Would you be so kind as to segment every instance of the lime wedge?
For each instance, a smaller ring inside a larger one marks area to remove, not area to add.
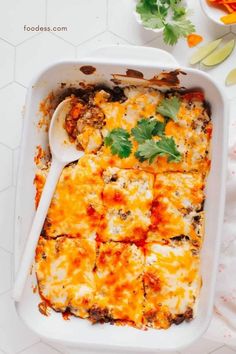
[[[213,66],[221,63],[226,59],[227,59],[232,52],[235,46],[235,39],[231,40],[224,46],[223,47],[216,50],[211,54],[204,59],[201,63],[205,65],[206,66]]]
[[[217,40],[210,42],[207,44],[199,48],[192,56],[190,60],[190,64],[192,65],[196,64],[202,60],[210,54],[218,47],[222,40],[223,39],[217,39]]]
[[[232,70],[231,70],[228,75],[227,74],[226,80],[225,82],[227,86],[235,85],[236,83],[236,68]]]

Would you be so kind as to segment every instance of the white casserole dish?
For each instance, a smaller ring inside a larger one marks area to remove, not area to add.
[[[206,330],[211,319],[213,307],[214,293],[224,209],[225,184],[227,145],[227,116],[224,98],[220,90],[211,78],[206,74],[195,69],[181,68],[188,75],[180,75],[181,82],[180,86],[188,88],[202,88],[212,108],[213,133],[212,150],[212,164],[207,184],[205,209],[206,215],[205,238],[202,251],[201,264],[203,282],[196,319],[189,323],[184,323],[178,326],[173,325],[169,330],[153,330],[143,331],[129,327],[119,327],[106,324],[92,326],[88,321],[73,317],[68,321],[63,320],[62,315],[53,311],[49,317],[44,316],[38,311],[39,295],[32,292],[32,284],[36,284],[35,275],[30,275],[21,301],[15,305],[19,315],[29,328],[48,341],[57,342],[71,347],[104,349],[108,347],[113,351],[119,348],[126,352],[132,350],[136,353],[145,351],[149,353],[154,352],[158,349],[165,350],[180,350],[199,338]],[[33,82],[28,91],[19,171],[17,191],[16,211],[15,248],[15,271],[19,262],[21,250],[26,239],[35,210],[34,205],[35,189],[33,183],[36,168],[33,159],[37,145],[47,146],[47,134],[36,126],[39,120],[39,103],[53,90],[60,89],[60,83],[64,82],[76,85],[82,80],[89,82],[106,82],[111,85],[111,74],[116,73],[124,74],[127,68],[140,71],[149,78],[164,70],[171,71],[179,67],[170,54],[155,49],[139,47],[119,47],[102,48],[90,57],[82,60],[57,63],[44,70]],[[90,75],[85,75],[78,69],[84,65],[91,65],[96,67],[96,72]]]

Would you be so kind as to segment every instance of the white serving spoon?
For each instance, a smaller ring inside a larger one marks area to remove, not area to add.
[[[26,244],[22,257],[16,279],[13,291],[13,298],[15,301],[19,301],[23,292],[28,275],[34,258],[35,250],[42,229],[58,180],[63,169],[67,164],[81,158],[85,152],[77,150],[75,144],[70,142],[66,131],[64,128],[64,124],[67,113],[71,110],[71,99],[69,98],[61,102],[56,109],[51,120],[49,131],[49,144],[52,156],[51,166],[40,200],[33,222]]]

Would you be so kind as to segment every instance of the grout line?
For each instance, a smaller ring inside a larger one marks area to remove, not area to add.
[[[88,39],[78,44],[77,47],[86,43],[93,40],[94,38],[95,40],[97,36],[98,37],[103,34],[107,32],[107,29],[106,29],[102,31],[101,32],[96,34],[97,35],[94,35]]]
[[[62,37],[56,33],[52,31],[48,32],[48,34],[52,35],[68,44],[71,46],[75,47],[76,45],[66,39]]]
[[[211,354],[219,350],[219,349],[223,349],[221,348],[225,347],[224,343],[223,345],[221,345],[217,348],[212,351],[211,351],[207,354]],[[220,344],[220,343],[219,342],[219,344]]]
[[[1,37],[0,36],[0,40],[4,42],[12,47],[16,47],[17,46],[11,43],[7,40]]]
[[[4,89],[11,85],[16,81],[13,80],[4,85],[0,87],[0,90]]]
[[[36,37],[41,35],[43,32],[39,33],[37,33],[33,35],[28,38],[27,38],[15,45],[16,48],[28,41]]]
[[[0,246],[0,250],[4,251],[6,253],[11,256],[13,256],[13,252],[11,251],[10,251],[4,247],[2,246]]]
[[[16,80],[13,82],[20,86],[26,89],[26,91],[28,87],[19,82],[19,81]],[[17,149],[19,147],[18,145]],[[15,149],[15,148],[14,147],[14,149]]]
[[[57,348],[45,341],[41,340],[40,341],[41,343],[47,345],[47,346],[61,354],[63,354],[63,352],[59,350],[57,349],[59,348]]]
[[[128,44],[135,45],[142,45],[140,44],[136,44],[132,42],[130,42],[130,41],[115,33],[110,29],[109,28],[109,32],[122,40],[128,43]]]
[[[17,55],[16,51],[16,47],[14,47],[14,61],[13,74],[13,78],[15,82],[16,76],[16,53]]]
[[[27,350],[36,345],[40,343],[41,342],[40,339],[38,341],[30,345],[25,347],[19,351],[18,351],[14,354],[18,354],[21,353],[26,350]]]

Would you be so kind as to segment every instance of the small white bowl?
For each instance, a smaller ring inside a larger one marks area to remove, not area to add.
[[[223,26],[231,26],[223,23],[220,19],[220,18],[228,13],[223,10],[220,10],[222,9],[210,5],[207,0],[200,0],[201,6],[203,10],[207,17],[217,24]]]
[[[136,19],[137,22],[141,25],[147,30],[152,31],[156,33],[163,33],[164,27],[159,29],[158,28],[156,29],[151,28],[147,27],[145,27],[141,19],[141,18],[140,14],[135,11],[137,10],[134,10],[134,15]]]

